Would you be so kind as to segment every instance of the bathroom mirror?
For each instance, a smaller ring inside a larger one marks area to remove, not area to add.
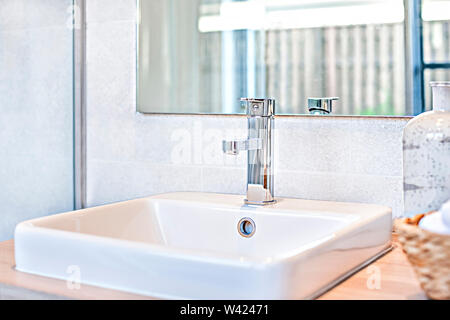
[[[341,99],[334,106],[333,115],[413,115],[426,110],[432,105],[426,82],[430,80],[450,80],[450,0],[423,0],[420,9],[412,5],[422,2],[415,0],[254,0],[243,1],[222,0],[139,0],[138,5],[139,11],[138,34],[137,108],[140,113],[236,114],[244,111],[239,103],[240,97],[271,97],[277,100],[277,114],[307,114],[307,97],[325,97],[336,96]],[[407,99],[407,86],[419,81],[423,91],[414,102]],[[424,33],[411,40],[406,36],[419,20]],[[417,47],[415,41],[422,41],[423,56],[409,55],[409,49]],[[424,71],[420,76],[408,71],[408,66],[418,64]]]

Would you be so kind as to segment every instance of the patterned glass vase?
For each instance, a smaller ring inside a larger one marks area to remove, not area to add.
[[[433,110],[421,114],[410,121],[405,128],[403,134],[403,151],[404,203],[405,215],[409,216],[439,209],[442,204],[450,198],[450,81],[448,82],[431,82],[433,97]]]

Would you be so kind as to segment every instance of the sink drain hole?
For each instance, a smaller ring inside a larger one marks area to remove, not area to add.
[[[240,220],[238,224],[238,231],[240,235],[244,237],[249,238],[253,236],[256,230],[256,226],[253,220],[249,218],[244,218]]]

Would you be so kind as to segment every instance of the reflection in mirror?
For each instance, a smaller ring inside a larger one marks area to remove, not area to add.
[[[424,60],[428,63],[441,63],[450,62],[450,0],[422,0],[422,7],[423,29],[423,40]],[[450,81],[450,69],[436,68],[438,69],[426,69],[424,72],[425,94],[425,109],[428,111],[432,109],[432,99],[431,88],[428,84],[432,81]]]
[[[308,97],[340,97],[333,110],[333,114],[360,115],[413,115],[412,106],[405,104],[405,68],[404,5],[403,0],[257,0],[242,1],[222,0],[140,0],[139,9],[140,13],[138,44],[138,111],[146,113],[204,113],[227,114],[244,113],[238,100],[242,97],[270,97],[277,100],[278,114],[308,114]],[[447,55],[450,36],[448,18],[441,10],[449,1],[428,0],[432,5],[424,9],[424,31],[433,29],[433,41],[424,41],[425,57],[440,40]]]

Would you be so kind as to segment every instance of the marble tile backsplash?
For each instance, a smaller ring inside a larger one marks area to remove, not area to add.
[[[244,194],[246,179],[246,154],[235,157],[221,154],[221,141],[225,138],[243,138],[246,134],[246,117],[235,116],[142,115],[136,112],[136,9],[134,0],[90,0],[87,4],[87,161],[87,203],[91,206],[172,191],[196,191]],[[347,201],[382,204],[392,207],[395,215],[399,216],[403,213],[402,178],[402,131],[409,118],[306,117],[276,117],[275,192],[277,197],[293,197],[322,200]]]

